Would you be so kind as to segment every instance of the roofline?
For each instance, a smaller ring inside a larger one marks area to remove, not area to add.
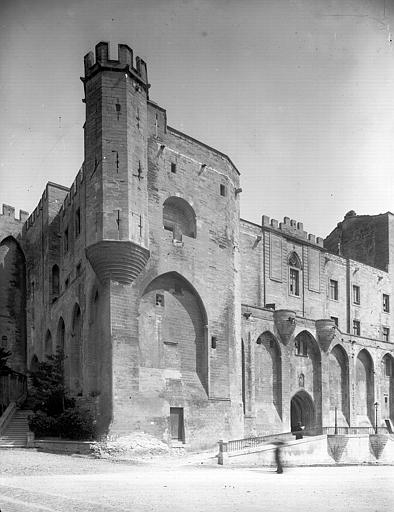
[[[228,160],[228,161],[232,166],[234,168],[238,175],[240,175],[239,171],[232,161],[227,155],[212,147],[186,134],[168,125],[167,126],[167,130],[168,130],[178,135],[180,135],[214,152]]]

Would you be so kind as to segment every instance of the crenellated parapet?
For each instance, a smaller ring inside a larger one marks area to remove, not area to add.
[[[63,201],[63,203],[60,209],[60,213],[63,215],[67,214],[68,209],[72,207],[74,201],[74,197],[78,194],[82,187],[84,182],[84,166],[82,166],[79,171],[74,181],[68,191]]]
[[[283,234],[287,234],[300,239],[319,246],[323,248],[323,238],[317,237],[312,234],[308,234],[305,230],[304,232],[303,223],[299,222],[288,217],[284,217],[283,222],[279,222],[275,219],[269,219],[271,218],[263,214],[262,219],[262,228],[267,227],[271,229],[282,233]]]
[[[133,51],[128,45],[122,44],[118,44],[118,59],[114,60],[109,58],[109,42],[99,42],[95,48],[95,55],[92,51],[85,55],[84,62],[85,77],[81,78],[84,83],[100,71],[105,70],[124,72],[143,86],[147,93],[150,86],[148,83],[147,66],[144,60],[137,56],[134,63]]]
[[[3,204],[2,207],[2,213],[0,213],[0,216],[13,218],[11,219],[15,221],[24,223],[27,219],[29,215],[29,213],[23,210],[19,210],[19,218],[15,217],[15,208],[9,205]]]

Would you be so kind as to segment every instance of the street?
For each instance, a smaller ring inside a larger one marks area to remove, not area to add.
[[[0,452],[0,512],[51,511],[93,511],[97,512],[112,511],[170,511],[174,512],[193,511],[229,511],[324,512],[328,511],[381,512],[394,510],[394,466],[374,467],[370,466],[289,468],[280,476],[271,468],[237,468],[216,466],[212,461],[185,463],[179,460],[129,464],[19,450],[4,451]]]

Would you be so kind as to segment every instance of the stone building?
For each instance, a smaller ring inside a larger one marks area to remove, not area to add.
[[[70,391],[94,403],[100,434],[123,435],[139,429],[166,441],[194,447],[210,446],[219,439],[289,431],[299,420],[308,428],[334,425],[334,414],[339,425],[372,426],[377,412],[379,426],[394,415],[394,387],[391,301],[394,251],[393,215],[358,216],[351,211],[325,241],[305,232],[301,223],[285,218],[282,224],[263,215],[261,226],[240,219],[240,174],[228,156],[168,126],[166,111],[150,99],[146,64],[125,45],[118,45],[118,60],[109,60],[108,43],[98,43],[95,54],[85,55],[84,89],[86,110],[84,163],[70,189],[49,182],[35,211],[29,216],[24,212],[15,220],[13,207],[4,206],[0,221],[0,333],[2,345],[12,351],[12,369],[25,373],[59,346],[66,352],[65,378]]]

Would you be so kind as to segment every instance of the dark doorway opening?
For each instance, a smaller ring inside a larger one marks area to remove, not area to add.
[[[178,441],[184,443],[185,439],[184,432],[184,419],[183,408],[177,408],[173,407],[175,408],[170,408],[170,430],[171,440]]]
[[[293,431],[296,426],[300,423],[307,430],[313,429],[316,425],[315,424],[315,408],[312,399],[308,393],[304,391],[300,391],[293,396],[291,400],[291,430]]]

